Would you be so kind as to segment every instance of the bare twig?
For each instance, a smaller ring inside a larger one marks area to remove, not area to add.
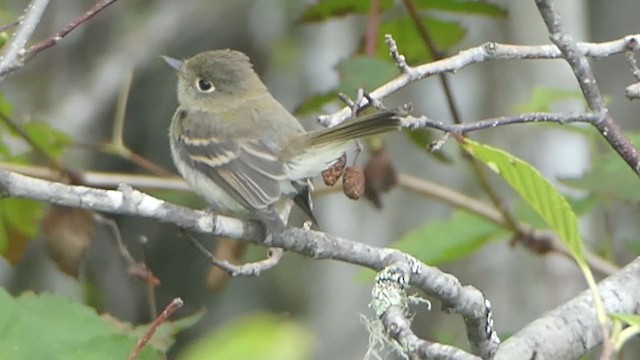
[[[26,44],[33,33],[43,14],[45,9],[50,0],[33,0],[26,9],[24,17],[19,22],[19,26],[11,42],[8,44],[6,52],[0,58],[0,81],[10,72],[23,65]]]
[[[90,171],[83,170],[74,172],[78,179],[78,183],[88,186],[104,188],[115,188],[124,183],[129,184],[137,188],[152,190],[170,190],[189,191],[189,187],[182,178],[174,174],[167,176],[158,176],[140,175],[125,173]],[[51,180],[60,180],[60,175],[57,171],[53,171],[49,168],[39,166],[0,162],[0,169],[11,171],[34,177]]]
[[[156,315],[155,304],[155,289],[160,283],[159,279],[155,276],[147,266],[145,262],[139,262],[135,260],[124,243],[117,223],[113,220],[104,216],[94,213],[94,220],[97,222],[107,226],[112,233],[117,248],[127,264],[127,270],[130,275],[143,281],[147,287],[150,309],[152,314]]]
[[[278,265],[284,253],[283,249],[277,248],[269,248],[265,259],[259,261],[236,265],[224,260],[216,258],[215,256],[196,239],[190,234],[185,234],[191,245],[207,259],[212,265],[216,266],[225,271],[232,276],[258,276],[263,272],[269,270]]]
[[[142,248],[142,263],[145,265],[143,269],[145,273],[143,276],[150,280],[154,279],[158,280],[156,282],[152,281],[146,281],[147,289],[147,300],[149,307],[149,311],[152,319],[158,316],[157,309],[157,305],[155,289],[159,284],[159,280],[154,276],[146,265],[148,262],[147,250],[148,238],[143,235],[139,237],[139,242]]]
[[[547,45],[531,46],[502,44],[494,42],[489,42],[482,45],[462,51],[456,55],[437,61],[409,68],[399,76],[369,93],[372,98],[380,100],[386,97],[413,82],[441,73],[458,71],[467,66],[492,60],[505,59],[558,59],[563,57],[562,53],[555,45]],[[576,43],[578,54],[590,57],[599,58],[632,50],[636,51],[638,47],[630,47],[629,44],[637,44],[640,34],[633,34],[613,41],[598,43]],[[319,116],[317,121],[326,126],[333,126],[350,117],[350,108],[346,107],[332,114]],[[365,105],[368,99],[363,99],[361,105]]]
[[[572,69],[578,82],[580,88],[591,111],[603,114],[603,118],[594,125],[611,146],[640,177],[640,153],[626,137],[622,130],[609,113],[585,54],[581,53],[578,46],[570,35],[562,29],[562,21],[552,2],[548,0],[536,0],[539,11],[547,26],[551,41],[557,46]],[[628,40],[627,51],[631,47]]]
[[[3,32],[16,26],[21,23],[20,22],[21,20],[19,19],[14,21],[0,26],[0,32]]]
[[[137,343],[135,347],[132,351],[127,360],[135,360],[140,353],[151,338],[155,333],[159,326],[163,324],[175,311],[182,307],[184,303],[181,298],[174,298],[167,306],[159,316],[154,320],[145,334]]]
[[[42,51],[47,49],[53,46],[62,40],[65,36],[112,4],[118,0],[100,0],[95,5],[82,15],[75,19],[64,28],[43,41],[32,46],[28,49],[24,50],[24,45],[33,30],[32,28],[25,38],[19,38],[19,30],[14,40],[18,39],[23,43],[18,49],[19,52],[9,58],[8,54],[4,57],[9,59],[0,61],[0,80],[10,73],[22,67],[24,63]],[[49,0],[34,0],[32,4],[34,8],[36,4],[46,6]],[[35,21],[34,28],[42,14],[33,14]],[[32,11],[28,11],[27,16],[22,24],[26,24]]]
[[[422,127],[431,128],[455,134],[463,134],[476,131],[495,128],[508,125],[536,122],[548,122],[562,124],[577,123],[575,122],[594,123],[600,121],[603,115],[596,113],[527,113],[514,116],[504,116],[481,120],[473,123],[453,124],[446,124],[442,122],[429,119],[425,116],[417,117],[408,116],[403,119],[403,127],[414,128],[420,128]]]
[[[408,73],[412,70],[407,63],[405,57],[399,51],[396,43],[392,36],[388,34],[385,34],[385,41],[390,51],[390,55],[394,60],[401,73]]]
[[[64,168],[62,164],[55,158],[53,157],[21,127],[17,124],[10,118],[4,114],[5,113],[0,112],[0,120],[11,130],[18,134],[18,136],[24,140],[32,149],[36,153],[44,159],[52,169],[56,170],[60,175],[65,176],[70,175],[70,171]]]

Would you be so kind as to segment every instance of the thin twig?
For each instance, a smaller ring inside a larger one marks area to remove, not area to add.
[[[602,114],[592,113],[551,113],[538,112],[534,113],[528,113],[512,116],[502,116],[494,118],[484,119],[473,123],[453,124],[446,124],[442,122],[432,120],[426,117],[414,117],[408,116],[403,119],[403,126],[410,128],[423,128],[421,127],[431,128],[455,134],[464,134],[476,131],[495,128],[508,125],[543,122],[557,123],[562,125],[572,123],[588,123],[592,124],[599,121],[602,117]]]
[[[10,73],[22,67],[29,60],[40,52],[53,46],[62,40],[65,36],[112,4],[118,0],[103,0],[97,2],[95,5],[82,15],[76,18],[64,28],[43,41],[32,46],[28,49],[24,50],[24,44],[31,33],[26,36],[22,45],[18,50],[22,49],[22,51],[11,58],[8,56],[4,57],[10,59],[6,61],[0,61],[0,80]],[[34,0],[33,5],[42,3],[46,6],[49,0]],[[24,25],[28,21],[30,13],[29,11],[24,21]],[[36,24],[42,14],[34,14],[38,16],[35,22]],[[13,39],[18,39],[18,35]]]
[[[409,67],[402,74],[369,93],[372,98],[380,100],[396,92],[410,83],[444,72],[456,72],[467,66],[488,61],[502,59],[557,59],[562,58],[562,53],[555,45],[546,45],[532,46],[503,44],[494,42],[488,42],[482,45],[464,50],[453,56],[437,61],[413,67]],[[638,49],[630,45],[638,43],[639,34],[632,34],[619,39],[600,43],[577,43],[577,50],[579,54],[590,57],[599,58]],[[325,126],[333,126],[347,119],[351,115],[349,107],[345,107],[332,114],[318,116],[318,121]],[[361,105],[366,105],[368,99],[363,99]]]
[[[213,265],[227,272],[232,276],[258,276],[263,272],[273,268],[278,265],[284,253],[283,249],[277,248],[269,248],[265,259],[259,261],[247,263],[240,265],[235,265],[225,260],[218,259],[193,236],[191,234],[185,233],[185,235],[193,247],[199,252]]]
[[[150,281],[147,281],[147,300],[149,307],[149,311],[152,319],[158,316],[157,310],[155,288],[159,285]],[[146,236],[143,235],[139,237],[139,242],[142,248],[142,252],[143,264],[145,264],[145,269],[148,269],[147,262],[148,264],[147,248],[148,240]]]
[[[24,17],[19,22],[19,26],[13,38],[8,45],[5,53],[0,58],[0,81],[10,72],[23,65],[25,50],[25,46],[29,39],[32,35],[44,12],[50,0],[33,0],[26,9]]]
[[[14,21],[0,26],[0,32],[3,32],[16,26],[20,23],[21,20],[19,19]]]
[[[178,297],[173,299],[167,306],[163,311],[153,322],[143,337],[139,340],[127,360],[135,360],[140,353],[151,338],[155,333],[159,326],[163,324],[175,311],[182,307],[184,303],[182,299]]]
[[[186,182],[180,177],[174,174],[167,176],[159,176],[141,175],[126,173],[104,172],[83,170],[74,172],[78,179],[78,183],[88,186],[103,188],[115,188],[124,183],[129,184],[134,187],[149,190],[166,190],[189,191],[190,189]],[[48,180],[60,180],[60,175],[58,172],[46,167],[31,165],[26,165],[4,162],[0,162],[0,169],[19,173]]]
[[[36,153],[43,158],[47,162],[50,167],[56,171],[61,175],[66,176],[70,175],[70,171],[64,168],[62,164],[58,160],[53,157],[21,127],[17,124],[10,118],[4,114],[5,113],[0,112],[0,120],[11,130],[17,133],[19,137],[23,139],[32,149]]]
[[[602,120],[593,124],[610,145],[633,170],[640,177],[640,154],[611,116],[605,104],[604,100],[586,56],[580,51],[578,46],[570,35],[562,29],[562,21],[552,2],[548,0],[536,0],[539,11],[547,26],[551,41],[557,46],[572,69],[587,103],[591,111],[604,114]],[[627,51],[632,45],[627,42]]]
[[[161,283],[156,276],[149,269],[144,262],[139,262],[135,260],[124,243],[118,226],[115,221],[100,214],[94,213],[94,220],[108,227],[111,231],[115,241],[117,249],[127,264],[128,273],[134,277],[143,281],[147,286],[156,287]]]

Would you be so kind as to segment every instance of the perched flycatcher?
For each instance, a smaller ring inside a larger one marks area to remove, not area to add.
[[[384,112],[356,118],[331,128],[307,132],[301,125],[271,94],[254,71],[247,55],[233,50],[217,50],[200,53],[185,61],[164,57],[165,61],[177,71],[178,79],[177,93],[179,105],[173,117],[170,128],[170,144],[174,163],[191,188],[215,208],[246,218],[257,219],[264,223],[270,231],[283,231],[284,225],[276,210],[282,199],[293,198],[312,220],[309,178],[317,175],[337,160],[347,148],[349,140],[395,130],[400,127],[400,120],[395,112]]]

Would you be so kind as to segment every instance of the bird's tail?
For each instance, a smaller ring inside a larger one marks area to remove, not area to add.
[[[308,140],[310,146],[320,146],[328,143],[352,140],[357,138],[384,133],[398,130],[401,126],[401,118],[397,112],[389,111],[384,111],[372,114],[356,117],[355,119],[346,121],[334,127],[330,128],[313,131],[307,134],[309,136]]]

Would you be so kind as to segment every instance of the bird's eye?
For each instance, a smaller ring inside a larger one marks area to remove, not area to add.
[[[215,89],[214,85],[209,81],[204,79],[197,79],[196,83],[198,90],[202,92],[203,93],[209,93],[214,91]]]

